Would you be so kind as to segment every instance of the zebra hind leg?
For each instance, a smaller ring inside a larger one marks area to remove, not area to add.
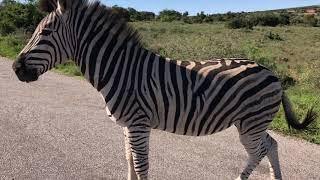
[[[278,154],[278,146],[276,141],[268,134],[267,135],[266,140],[269,147],[269,150],[267,156],[269,160],[269,164],[271,180],[281,180],[282,178],[280,166]]]
[[[238,180],[247,180],[250,175],[256,167],[266,155],[267,155],[270,148],[267,144],[272,144],[267,142],[267,134],[265,130],[260,130],[257,131],[259,132],[247,132],[243,134],[239,130],[240,134],[240,140],[247,152],[249,157],[248,158],[247,164],[245,168],[241,174],[237,179]],[[274,166],[277,163],[273,162]]]

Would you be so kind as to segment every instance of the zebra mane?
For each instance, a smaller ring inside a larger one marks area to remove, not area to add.
[[[80,2],[82,7],[95,8],[97,7],[97,15],[101,15],[102,14],[108,18],[108,21],[110,21],[118,25],[120,25],[124,32],[126,32],[127,37],[126,40],[128,42],[132,42],[133,44],[141,46],[142,45],[141,41],[141,37],[140,35],[134,27],[133,27],[123,18],[110,7],[108,7],[102,4],[101,3],[99,0],[92,0],[94,1],[86,0],[70,0],[73,1]],[[78,4],[73,2],[73,6],[75,6],[74,4]]]
[[[124,19],[110,7],[108,7],[102,4],[99,0],[40,0],[40,9],[47,12],[55,10],[58,6],[57,7],[57,2],[59,1],[60,4],[66,4],[66,10],[76,11],[85,8],[88,10],[92,8],[96,8],[95,12],[97,16],[101,15],[101,14],[114,24],[120,25],[122,31],[126,32],[127,38],[126,37],[126,42],[131,42],[135,45],[142,46],[141,39],[141,38],[138,32]]]

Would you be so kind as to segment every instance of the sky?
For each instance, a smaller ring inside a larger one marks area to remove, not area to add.
[[[252,11],[268,10],[285,8],[306,6],[315,5],[320,5],[320,0],[100,0],[108,6],[118,5],[125,8],[130,7],[134,8],[140,11],[151,11],[157,13],[164,9],[171,9],[176,10],[181,12],[188,11],[190,15],[194,15],[198,12],[203,11],[208,14],[219,13],[224,13],[230,11],[235,12],[239,12],[243,11],[247,12]]]

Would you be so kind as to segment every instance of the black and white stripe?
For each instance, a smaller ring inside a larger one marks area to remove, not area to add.
[[[246,179],[264,156],[268,155],[271,165],[272,178],[281,178],[276,142],[267,134],[266,129],[279,109],[281,102],[283,102],[289,124],[296,128],[304,128],[315,119],[315,115],[311,110],[304,122],[300,124],[294,117],[289,104],[278,79],[271,71],[252,61],[245,59],[222,59],[199,62],[177,61],[164,58],[146,49],[140,44],[137,34],[127,24],[98,2],[91,2],[76,0],[58,0],[41,0],[42,9],[53,10],[39,25],[29,43],[22,51],[26,66],[37,67],[42,74],[58,64],[63,63],[72,58],[80,68],[85,77],[105,98],[107,112],[110,118],[118,124],[124,127],[126,143],[126,151],[129,168],[128,179],[147,179],[148,173],[148,163],[149,137],[151,129],[158,129],[177,134],[195,136],[209,135],[223,130],[233,125],[238,128],[241,142],[247,151],[249,156],[248,164],[239,178]]]

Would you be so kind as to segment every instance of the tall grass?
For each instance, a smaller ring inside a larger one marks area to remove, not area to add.
[[[26,37],[28,36],[22,33],[14,33],[16,34],[12,34],[5,36],[0,36],[0,56],[4,56],[9,58],[14,59],[17,55],[22,49],[25,45],[27,41]]]

